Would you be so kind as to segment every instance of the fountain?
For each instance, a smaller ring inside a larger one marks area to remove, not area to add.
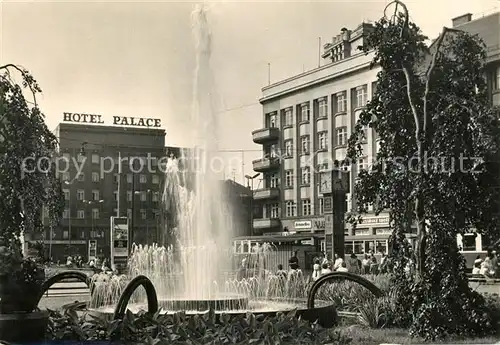
[[[192,314],[203,312],[210,309],[218,313],[234,314],[250,312],[258,314],[273,314],[277,312],[297,309],[299,315],[312,321],[320,319],[323,325],[331,326],[334,321],[335,308],[331,302],[313,301],[317,286],[312,287],[313,295],[308,294],[310,284],[308,278],[297,272],[284,277],[274,273],[279,263],[274,259],[276,252],[271,244],[256,245],[243,261],[240,256],[236,261],[231,244],[233,225],[218,177],[211,167],[217,150],[216,117],[212,101],[215,88],[210,68],[211,38],[204,7],[197,7],[193,14],[193,23],[197,52],[197,65],[194,82],[193,115],[195,148],[177,158],[169,158],[165,167],[165,181],[162,199],[164,210],[169,216],[164,232],[171,231],[177,240],[167,247],[158,245],[134,245],[128,264],[128,274],[124,276],[114,276],[98,275],[93,278],[91,299],[87,307],[91,312],[103,315],[112,315],[115,310],[127,308],[135,314],[146,307],[146,293],[142,290],[131,290],[128,285],[135,284],[134,278],[146,279],[151,287],[148,293],[148,307],[152,289],[156,295],[154,303],[167,313],[182,311]],[[123,295],[128,295],[123,306]]]

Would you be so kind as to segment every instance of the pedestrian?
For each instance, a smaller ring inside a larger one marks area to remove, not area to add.
[[[299,269],[299,261],[297,257],[297,251],[294,251],[292,254],[292,255],[289,260],[289,266],[291,270],[295,270]]]
[[[361,272],[361,263],[357,257],[354,253],[351,253],[350,257],[348,260],[348,268],[349,272],[356,274],[360,274]]]
[[[320,261],[317,257],[313,265],[313,272],[312,277],[313,281],[317,280],[320,277],[321,273],[321,268]]]

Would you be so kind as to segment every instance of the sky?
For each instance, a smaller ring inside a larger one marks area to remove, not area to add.
[[[63,112],[102,114],[105,121],[110,122],[113,116],[131,116],[161,119],[166,132],[166,146],[191,147],[189,137],[195,65],[195,47],[192,33],[191,13],[196,3],[165,1],[18,1],[0,0],[0,64],[11,63],[22,65],[32,73],[42,87],[43,95],[38,100],[50,129],[54,129],[62,120]],[[318,38],[323,44],[339,33],[342,27],[353,29],[363,21],[375,21],[380,18],[388,1],[383,0],[349,1],[332,0],[328,1],[230,1],[208,2],[212,44],[211,70],[215,77],[216,113],[221,156],[227,163],[225,178],[233,178],[242,184],[244,174],[252,174],[252,160],[261,157],[261,146],[253,144],[251,132],[263,126],[262,109],[258,101],[262,87],[268,85],[268,63],[272,83],[318,67]],[[482,16],[500,9],[500,0],[410,0],[406,2],[412,20],[431,38],[438,35],[443,26],[451,26],[451,19],[466,13]]]

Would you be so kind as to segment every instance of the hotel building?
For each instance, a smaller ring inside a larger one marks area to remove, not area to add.
[[[347,140],[366,103],[374,93],[379,65],[370,69],[373,53],[366,55],[356,48],[362,44],[365,37],[373,28],[371,24],[363,23],[353,30],[344,29],[329,43],[324,45],[323,58],[329,62],[320,67],[275,83],[263,88],[261,102],[263,109],[263,127],[252,132],[254,142],[263,146],[263,157],[253,162],[254,170],[263,174],[263,188],[254,192],[254,202],[259,205],[259,216],[253,220],[254,232],[260,235],[252,238],[240,238],[235,243],[235,251],[243,253],[248,252],[254,242],[273,242],[286,252],[285,261],[291,251],[298,250],[299,259],[305,267],[312,267],[312,258],[325,249],[324,235],[325,223],[323,212],[323,199],[318,187],[318,172],[334,168],[334,161],[345,159]],[[453,27],[479,34],[487,43],[489,68],[488,77],[492,102],[498,105],[500,100],[499,37],[500,28],[498,13],[472,22],[470,14],[453,19]],[[345,252],[360,254],[373,250],[377,252],[388,252],[389,215],[385,213],[378,215],[368,213],[355,230],[348,224],[345,229]],[[365,128],[367,141],[362,146],[366,156],[350,169],[352,191],[357,173],[362,169],[366,169],[378,150],[377,134],[370,128]],[[356,200],[347,195],[347,211],[355,206]],[[413,233],[407,235],[410,240],[415,237]]]
[[[80,255],[87,260],[89,256],[110,257],[110,217],[115,216],[128,217],[131,242],[146,244],[158,243],[162,244],[170,243],[166,230],[170,216],[164,212],[161,201],[164,185],[164,164],[171,155],[178,157],[183,153],[189,156],[189,150],[176,147],[165,147],[165,130],[158,128],[146,128],[126,126],[110,126],[62,122],[56,127],[55,134],[59,141],[59,152],[58,171],[65,199],[65,209],[59,225],[51,230],[47,225],[44,234],[25,234],[25,241],[28,246],[37,241],[44,241],[46,255],[63,263],[68,255]],[[251,190],[231,180],[220,181],[221,187],[232,206],[234,225],[237,230],[236,236],[247,236],[251,234],[250,209],[252,203]],[[120,171],[118,161],[119,156],[122,162]]]

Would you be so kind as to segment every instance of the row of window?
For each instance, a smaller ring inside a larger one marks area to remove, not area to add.
[[[269,218],[281,218],[281,208],[279,203],[274,203],[266,205],[266,212]],[[284,209],[286,217],[292,217],[297,216],[297,207],[295,201],[286,201],[284,204]],[[309,216],[314,214],[312,204],[310,199],[304,199],[300,201],[302,210],[301,215],[304,216]],[[317,214],[322,215],[324,212],[324,199],[319,197],[317,205]]]
[[[347,145],[348,137],[347,126],[336,128],[335,133],[335,147],[338,147]],[[316,141],[318,150],[328,150],[329,143],[328,136],[328,131],[321,131],[316,134]],[[300,141],[299,154],[308,154],[311,152],[311,148],[310,135],[304,135],[300,137]],[[285,151],[283,157],[284,158],[292,158],[294,155],[294,148],[293,139],[284,139],[284,147]],[[272,144],[266,148],[266,153],[272,157],[276,157],[280,155],[278,146],[276,144]],[[364,128],[363,135],[364,141],[368,136],[368,128]]]
[[[94,219],[100,219],[100,210],[97,208],[93,208],[91,212],[91,218]],[[79,209],[78,211],[77,209],[77,219],[85,219],[86,217],[86,210]],[[140,216],[143,220],[147,219],[147,210],[145,209],[140,209]],[[69,219],[70,217],[70,211],[67,207],[63,213],[63,218],[65,219]],[[152,212],[155,218],[159,216],[159,210],[157,209],[152,209]],[[127,209],[127,216],[130,220],[132,217],[132,209],[128,208],[130,209]],[[118,210],[115,208],[113,212],[117,217]]]
[[[148,159],[153,167],[158,165],[158,161],[157,157],[143,157],[136,156],[132,157],[126,157],[122,158],[122,163],[128,162],[130,166],[136,165],[136,163],[142,166],[148,165]],[[101,164],[101,156],[95,153],[91,153],[91,164]],[[78,163],[84,162],[87,155],[79,153],[76,157]],[[71,154],[66,152],[62,155],[67,162],[71,162]],[[115,157],[111,159],[115,164],[119,163],[119,157]],[[110,157],[107,156],[103,157],[103,161],[109,161]]]
[[[334,107],[334,113],[342,113],[347,111],[347,92],[343,91],[332,96]],[[367,85],[362,85],[364,86],[357,87],[354,92],[354,96],[355,108],[357,108],[365,106],[368,100]],[[297,106],[297,110],[299,117],[299,122],[305,122],[310,121],[310,102],[306,102]],[[313,101],[317,104],[318,114],[319,118],[328,116],[328,104],[327,97],[323,97]],[[282,110],[283,126],[291,126],[294,124],[293,111],[293,106]],[[274,112],[266,115],[266,122],[267,127],[278,127],[278,113]]]
[[[100,190],[92,190],[91,195],[91,201],[100,202]],[[85,194],[85,190],[80,189],[76,191],[76,196],[77,200],[82,201],[86,201]],[[136,191],[135,194],[140,196],[140,201],[147,201],[147,196],[150,192],[149,190],[147,191]],[[151,192],[151,202],[158,202],[160,198],[159,192]],[[129,202],[133,201],[133,191],[126,191],[127,199]],[[65,200],[70,200],[70,190],[64,189],[63,191]],[[114,191],[114,200],[118,202],[118,191]]]
[[[101,177],[99,172],[92,172],[91,176],[92,182],[101,182]],[[148,175],[144,174],[139,174],[139,183],[144,184],[148,182]],[[77,181],[81,182],[85,182],[85,173],[81,172],[76,176]],[[154,184],[160,184],[160,179],[158,175],[152,175],[151,182]],[[62,175],[62,181],[70,181],[70,173],[65,171]],[[126,183],[131,184],[133,183],[133,174],[126,174]],[[120,174],[115,173],[113,176],[115,184],[116,182],[117,184],[120,178]]]

